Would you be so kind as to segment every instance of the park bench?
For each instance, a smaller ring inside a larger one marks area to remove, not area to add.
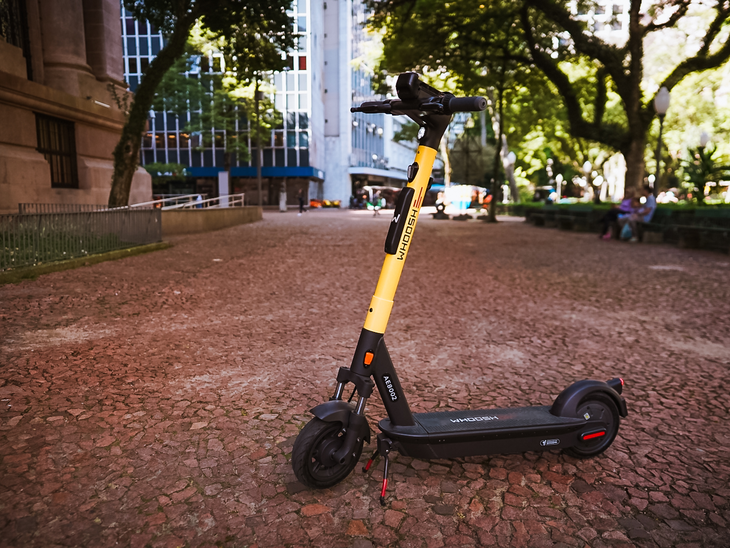
[[[590,231],[594,222],[594,207],[591,205],[576,205],[561,210],[557,213],[556,218],[557,226],[562,229],[567,230],[575,229],[573,230]]]
[[[717,249],[730,253],[730,210],[726,209],[704,208],[697,208],[691,218],[684,217],[675,228],[679,238],[679,246],[687,248],[694,247]]]
[[[560,207],[556,205],[545,205],[541,210],[533,212],[530,216],[530,220],[537,226],[543,226],[547,227],[556,225],[556,214],[560,211]]]
[[[523,213],[524,219],[525,217],[525,222],[532,223],[534,224],[535,220],[531,217],[536,213],[540,213],[542,208],[534,207],[524,207]]]
[[[662,208],[657,208],[650,222],[641,222],[637,223],[638,235],[639,240],[645,243],[660,243],[666,241],[676,241],[676,232],[675,228],[680,214],[675,210]]]

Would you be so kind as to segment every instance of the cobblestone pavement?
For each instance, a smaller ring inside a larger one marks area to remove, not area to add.
[[[337,367],[349,364],[382,261],[382,246],[390,215],[320,211],[303,215],[267,213],[263,222],[203,235],[179,237],[168,250],[49,275],[0,289],[0,546],[265,547],[280,546],[367,547],[514,546],[730,546],[729,427],[730,302],[727,255],[668,247],[599,241],[592,235],[537,228],[525,224],[437,221],[424,217],[414,241],[386,337],[413,410],[546,405],[575,379],[625,377],[629,413],[612,448],[595,459],[580,461],[556,452],[430,461],[395,456],[387,508],[378,505],[382,463],[368,476],[357,470],[334,489],[311,492],[296,482],[289,461],[294,438],[310,415],[307,410],[331,396]],[[367,408],[373,429],[385,411],[375,397]]]

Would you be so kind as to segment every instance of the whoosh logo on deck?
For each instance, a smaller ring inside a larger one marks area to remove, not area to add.
[[[470,417],[454,419],[449,419],[452,423],[475,422],[486,421],[499,420],[499,416],[480,416],[478,417]]]

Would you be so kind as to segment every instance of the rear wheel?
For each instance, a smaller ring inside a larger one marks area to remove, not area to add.
[[[338,422],[326,422],[314,417],[300,432],[292,449],[292,464],[295,475],[300,482],[308,487],[322,489],[332,487],[347,477],[356,465],[362,452],[364,440],[355,446],[355,456],[348,459],[343,463],[335,462],[332,457],[333,453],[340,449],[344,441],[343,425]]]
[[[577,416],[586,420],[601,421],[605,430],[605,434],[598,437],[593,437],[584,441],[579,441],[576,446],[566,449],[566,453],[577,458],[589,458],[603,453],[613,442],[618,432],[619,424],[619,412],[616,404],[610,396],[598,393],[592,393],[582,400],[578,407]]]

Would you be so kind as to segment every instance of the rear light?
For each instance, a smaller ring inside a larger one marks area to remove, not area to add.
[[[583,441],[586,441],[602,437],[606,435],[606,430],[604,429],[602,430],[589,432],[582,434],[580,438],[582,442]]]
[[[610,380],[606,382],[606,384],[616,391],[619,394],[621,394],[623,389],[624,383],[623,379],[621,378],[614,378]]]

